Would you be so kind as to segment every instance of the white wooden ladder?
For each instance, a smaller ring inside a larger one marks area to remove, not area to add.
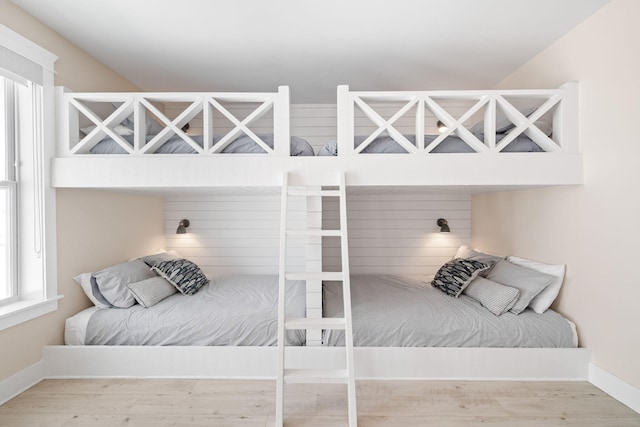
[[[283,426],[284,410],[284,383],[342,383],[347,385],[348,411],[349,427],[357,427],[356,393],[354,364],[348,248],[346,206],[345,175],[341,172],[338,189],[329,190],[316,187],[304,189],[289,189],[287,172],[284,173],[282,188],[279,269],[278,333],[278,351],[276,397],[276,418],[275,425],[279,427]],[[303,369],[288,369],[285,358],[286,330],[297,330],[295,329],[310,330],[344,330],[345,340],[345,367],[341,369],[321,369],[310,367]],[[286,281],[343,281],[344,318],[285,318],[285,291]],[[288,236],[331,236],[340,238],[342,272],[288,272],[286,264],[286,254],[287,240]],[[340,230],[297,229],[287,229],[287,198],[300,196],[338,197],[339,201]]]

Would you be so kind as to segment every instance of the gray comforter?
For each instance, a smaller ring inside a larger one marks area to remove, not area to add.
[[[221,151],[224,153],[242,153],[263,154],[266,152],[248,136],[244,135],[237,138]],[[175,135],[169,139],[154,152],[157,154],[193,154],[197,152],[179,136]],[[123,148],[111,138],[104,138],[90,150],[90,154],[128,154]],[[310,144],[305,140],[299,137],[291,136],[290,152],[292,156],[314,156],[314,151]],[[273,135],[257,135],[264,141],[267,146],[273,148]],[[191,137],[201,148],[203,145],[203,137],[196,135]],[[121,136],[133,147],[133,136]],[[221,137],[213,137],[214,143],[218,141]],[[154,136],[147,136],[147,141],[151,140]]]
[[[363,149],[362,153],[366,154],[373,153],[408,153],[405,149],[392,138],[388,136],[381,136],[374,139],[367,147]],[[476,153],[468,144],[458,137],[453,136],[449,136],[442,141],[431,153]],[[538,145],[525,135],[521,134],[502,150],[502,152],[540,152],[544,151]],[[337,144],[336,140],[331,140],[319,150],[318,156],[337,156]],[[358,147],[366,138],[363,135],[354,137],[354,147]],[[425,135],[425,145],[430,143],[438,137],[434,135]],[[405,135],[406,138],[415,145],[415,135]],[[498,135],[499,139],[505,135]]]
[[[575,347],[572,328],[569,322],[556,312],[548,309],[543,315],[527,310],[518,315],[507,313],[499,317],[494,315],[476,301],[464,294],[457,298],[450,297],[417,278],[398,276],[353,276],[351,282],[354,346],[384,347],[389,346],[402,347]],[[342,283],[325,283],[324,288],[324,317],[343,317]],[[344,345],[343,331],[324,331],[323,341],[325,345]]]
[[[234,276],[213,280],[195,295],[187,296],[177,293],[149,308],[145,308],[137,304],[127,309],[112,308],[99,310],[92,315],[88,323],[85,345],[110,345],[243,346],[272,346],[277,344],[277,321],[278,281],[277,276]],[[303,282],[289,282],[287,286],[286,305],[288,317],[304,317],[306,309],[305,286]],[[287,331],[287,341],[289,345],[303,345],[305,336],[304,331]]]

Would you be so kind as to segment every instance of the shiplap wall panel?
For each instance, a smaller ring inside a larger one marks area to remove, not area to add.
[[[470,242],[471,228],[470,195],[464,194],[371,194],[347,196],[349,248],[352,274],[394,273],[401,274],[434,274],[441,265],[452,257],[459,246]],[[167,249],[173,249],[200,265],[207,275],[238,274],[276,274],[278,266],[280,202],[278,195],[258,196],[210,196],[186,195],[166,197],[165,202]],[[316,269],[319,255],[325,271],[340,271],[340,238],[324,237],[320,248],[303,238],[288,239],[287,262],[291,270]],[[319,223],[318,208],[307,199],[289,200],[289,228],[300,228]],[[338,201],[332,198],[323,198],[321,221],[323,228],[337,229],[339,220]],[[175,235],[179,219],[190,218],[191,224],[186,235]],[[452,233],[440,233],[435,220],[444,216],[449,222]]]
[[[434,274],[440,266],[452,257],[459,246],[469,244],[471,232],[471,207],[470,194],[388,194],[370,195],[352,195],[347,197],[348,215],[350,263],[351,272],[355,274]],[[339,271],[340,251],[338,242],[330,238],[325,238],[323,242],[323,264],[326,271]],[[337,228],[339,218],[338,205],[334,200],[325,199],[323,205],[323,228]],[[440,233],[435,221],[442,217],[449,221],[452,233]]]
[[[232,196],[228,195],[199,195],[168,196],[165,199],[165,222],[167,249],[177,251],[200,266],[209,277],[232,274],[277,274],[278,269],[280,213],[280,195],[257,196],[253,195]],[[306,263],[306,238],[290,238],[287,247],[287,261],[292,271],[303,271]],[[306,200],[290,200],[289,207],[289,224],[291,228],[305,228],[307,219]],[[189,219],[191,223],[187,234],[181,235],[174,234],[178,223],[183,218]]]

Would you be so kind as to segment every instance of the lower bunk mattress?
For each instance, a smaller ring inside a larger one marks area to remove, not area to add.
[[[247,275],[218,278],[212,280],[196,294],[187,296],[177,293],[148,308],[137,304],[129,308],[89,308],[66,320],[65,331],[65,344],[70,345],[139,345],[162,346],[275,346],[277,341],[278,276]],[[305,283],[288,281],[286,291],[286,312],[288,317],[304,317],[306,309]],[[305,331],[287,331],[287,345],[299,345],[305,344]]]
[[[362,347],[519,347],[565,348],[578,347],[575,327],[571,322],[552,310],[539,315],[529,309],[518,315],[507,313],[497,317],[467,295],[453,298],[432,287],[423,277],[387,275],[351,276],[354,345]],[[187,296],[177,293],[149,308],[136,305],[126,309],[92,307],[66,320],[65,339],[66,345],[235,346],[273,346],[277,344],[277,309],[278,277],[249,275],[216,278],[195,295]],[[288,282],[286,296],[286,317],[304,317],[306,309],[305,284],[300,282]],[[343,313],[342,284],[329,282],[323,285],[323,311],[325,317],[341,317]],[[323,345],[338,346],[344,343],[343,331],[325,330],[323,334]],[[305,345],[305,331],[287,331],[287,345]]]
[[[366,347],[497,347],[520,348],[564,348],[577,347],[577,336],[574,324],[553,310],[538,314],[528,309],[518,315],[508,312],[497,317],[478,302],[463,294],[456,298],[449,296],[433,287],[425,277],[381,275],[351,277],[352,327],[355,346]],[[323,285],[323,317],[343,317],[342,283],[328,282]],[[323,334],[323,344],[331,346],[344,345],[344,332],[339,330],[325,330]]]

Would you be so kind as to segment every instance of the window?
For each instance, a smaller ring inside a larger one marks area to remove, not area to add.
[[[55,194],[49,183],[49,163],[54,150],[54,117],[53,67],[56,57],[18,34],[0,24],[0,330],[37,317],[57,309],[57,299],[55,252]]]
[[[15,169],[15,115],[14,82],[6,78],[0,76],[0,305],[2,305],[16,301],[18,296],[17,277],[17,248],[15,232],[17,223],[16,218],[16,195],[17,187]]]

